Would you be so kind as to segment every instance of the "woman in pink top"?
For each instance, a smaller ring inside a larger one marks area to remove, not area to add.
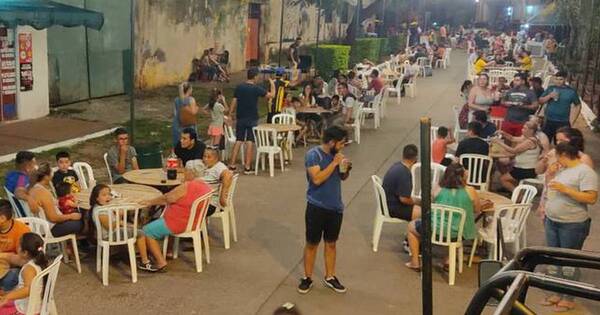
[[[455,140],[447,128],[442,126],[437,129],[436,138],[432,144],[432,162],[440,164],[447,166],[451,164],[452,160],[445,157],[447,150],[447,145],[451,144],[455,142]]]
[[[145,206],[166,205],[166,208],[162,217],[144,226],[143,230],[146,237],[147,248],[151,253],[155,260],[155,265],[148,264],[139,269],[152,272],[159,271],[164,271],[167,263],[162,253],[159,241],[168,236],[185,232],[191,213],[191,207],[194,201],[201,197],[212,193],[212,189],[204,181],[195,178],[199,177],[195,169],[185,169],[185,182],[167,193],[154,199],[140,203]],[[195,221],[202,217],[203,213],[197,212]],[[199,205],[199,209],[203,209],[203,205]],[[205,201],[209,202],[210,198]]]

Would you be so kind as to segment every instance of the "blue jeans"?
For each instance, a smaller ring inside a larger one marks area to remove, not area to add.
[[[590,232],[591,219],[582,222],[570,223],[564,223],[553,221],[547,217],[544,220],[545,233],[547,246],[552,247],[574,249],[580,250],[583,246],[584,242]],[[548,266],[547,274],[566,279],[577,281],[580,276],[580,272],[579,268],[567,267]],[[564,299],[571,300],[574,298],[569,296],[564,296]]]
[[[20,270],[17,268],[12,268],[7,271],[7,272],[4,277],[0,280],[0,287],[4,292],[8,292],[12,290],[17,286],[18,282],[19,274]]]

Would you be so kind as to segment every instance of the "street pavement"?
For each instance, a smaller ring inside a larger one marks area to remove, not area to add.
[[[399,106],[393,98],[388,104],[387,116],[378,130],[371,129],[372,121],[368,120],[360,144],[352,144],[343,152],[353,160],[354,167],[350,178],[343,185],[343,199],[346,206],[342,230],[338,244],[337,275],[349,291],[341,296],[324,287],[321,282],[324,271],[322,253],[317,258],[314,290],[303,296],[296,292],[297,281],[302,275],[302,251],[304,243],[304,219],[306,180],[303,164],[304,147],[295,149],[293,164],[283,173],[277,169],[274,179],[261,171],[258,176],[241,176],[235,199],[239,241],[228,250],[223,249],[220,219],[210,220],[211,246],[211,264],[205,264],[203,273],[195,273],[192,252],[185,252],[178,260],[170,261],[168,272],[163,274],[147,274],[140,272],[138,283],[131,284],[127,259],[111,259],[110,282],[109,287],[103,287],[95,270],[95,256],[93,252],[84,262],[83,274],[78,274],[69,266],[62,266],[55,293],[59,312],[63,314],[272,314],[273,310],[285,302],[295,303],[304,314],[421,314],[421,275],[403,267],[409,256],[401,251],[406,225],[384,225],[378,252],[371,251],[371,242],[375,204],[370,175],[383,176],[390,165],[399,160],[403,146],[410,143],[419,144],[419,117],[430,116],[434,125],[453,126],[452,105],[462,105],[458,90],[465,77],[465,53],[455,52],[452,57],[452,66],[445,70],[434,70],[434,76],[417,80],[417,98],[403,98]],[[465,265],[464,272],[457,275],[454,287],[447,284],[447,274],[435,269],[433,273],[434,314],[462,314],[477,288],[477,267],[469,268]],[[543,245],[543,229],[540,219],[532,214],[528,226],[529,245]],[[592,235],[587,239],[586,248],[597,249],[600,243],[597,224],[592,224]],[[600,314],[599,304],[586,303],[585,308],[580,307],[572,314]],[[584,278],[598,285],[599,275],[590,273]],[[598,151],[598,137],[588,141],[590,149]],[[527,303],[535,304],[542,294],[534,292]],[[591,210],[595,221],[598,216],[595,205]],[[434,264],[442,259],[440,254],[434,259]],[[548,314],[547,310],[539,309],[540,313]]]

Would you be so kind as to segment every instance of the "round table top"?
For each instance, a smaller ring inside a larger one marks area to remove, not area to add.
[[[162,193],[158,189],[144,185],[134,184],[114,184],[109,186],[112,192],[118,196],[111,201],[110,205],[119,204],[129,204],[133,203],[138,204],[142,201],[159,197]],[[75,195],[79,208],[90,210],[89,198],[91,193],[91,189],[81,191]]]
[[[493,158],[509,158],[514,157],[514,154],[507,152],[504,148],[499,145],[495,143],[490,143],[489,156]]]
[[[166,172],[161,168],[156,168],[152,169],[145,169],[135,170],[129,171],[123,174],[123,178],[132,183],[151,186],[176,186],[182,183],[184,179],[183,173],[177,172],[177,180],[167,180],[166,176]]]
[[[478,194],[480,199],[484,199],[489,200],[494,204],[494,206],[488,209],[483,210],[483,212],[494,212],[498,206],[510,204],[512,204],[512,200],[502,195],[495,193],[487,191],[479,191]]]
[[[308,107],[304,106],[306,107],[299,107],[296,109],[296,113],[310,113],[319,114],[326,113],[330,113],[333,111],[325,109],[321,107]]]
[[[276,132],[284,132],[297,131],[301,130],[302,127],[298,125],[294,124],[272,124],[265,123],[257,125],[260,128],[268,128],[276,130]]]

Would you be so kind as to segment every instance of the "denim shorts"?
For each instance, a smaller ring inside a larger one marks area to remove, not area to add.
[[[162,240],[163,238],[173,234],[167,226],[165,221],[163,217],[149,223],[143,227],[143,231],[146,236],[156,240]]]
[[[257,120],[249,119],[241,119],[243,120],[238,120],[236,123],[236,140],[239,141],[245,141],[254,142],[254,140],[253,127],[257,127],[258,122]]]

